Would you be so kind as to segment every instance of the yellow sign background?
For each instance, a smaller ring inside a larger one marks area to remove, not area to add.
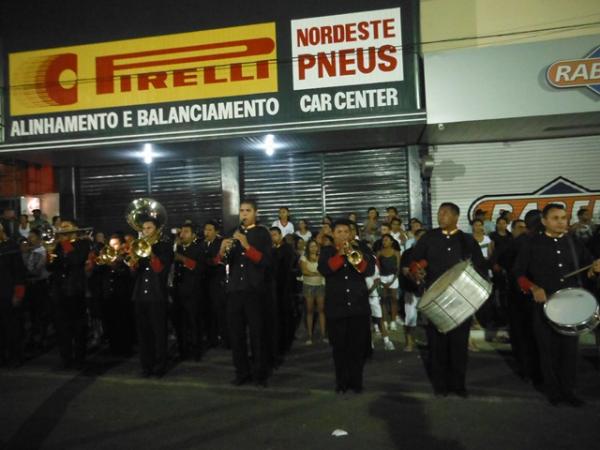
[[[58,112],[171,102],[277,92],[277,52],[275,22],[267,23],[110,42],[14,53],[9,55],[10,111],[12,116],[42,114]],[[77,65],[76,70],[61,70],[59,79],[59,88],[66,89],[76,86],[77,100],[69,104],[60,104],[48,97],[44,91],[47,69],[56,56],[64,54],[75,54]],[[96,59],[101,57],[155,51],[154,55],[124,57],[123,62],[138,63],[161,62],[160,66],[129,68],[114,72],[114,92],[98,94],[97,89]],[[165,88],[138,90],[139,74],[168,71]],[[272,50],[268,53],[244,55],[245,48],[243,41],[253,40],[257,42],[262,38],[262,43],[272,40]],[[196,62],[173,61],[194,56],[210,56],[225,53],[238,53],[230,58]],[[188,69],[187,82],[197,84],[173,87],[173,70]],[[121,91],[120,76],[131,75],[131,90]],[[204,83],[209,70],[213,79],[226,80],[221,82]],[[209,46],[215,44],[212,49],[188,50],[193,46]],[[231,81],[233,66],[237,66],[237,81]],[[171,54],[158,54],[160,50],[179,49]],[[264,65],[259,70],[259,61]]]

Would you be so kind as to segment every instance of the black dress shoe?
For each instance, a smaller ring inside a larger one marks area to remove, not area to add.
[[[247,375],[248,376],[236,376],[231,382],[232,385],[236,386],[240,386],[247,383],[251,381],[251,376]]]

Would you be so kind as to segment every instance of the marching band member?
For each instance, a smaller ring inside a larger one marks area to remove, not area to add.
[[[225,257],[229,270],[227,282],[227,313],[230,331],[230,341],[236,375],[231,384],[240,385],[247,383],[253,379],[257,385],[266,387],[268,374],[264,338],[264,315],[263,300],[265,296],[266,284],[265,277],[271,262],[271,237],[267,228],[257,224],[257,207],[255,201],[245,200],[240,205],[240,220],[244,227],[243,231],[237,228],[232,237],[222,241],[217,261],[222,261]],[[251,369],[247,346],[247,326],[249,330],[253,361]]]
[[[114,354],[127,356],[131,355],[134,338],[134,326],[132,296],[132,274],[124,260],[123,239],[119,234],[113,234],[109,239],[108,245],[118,256],[106,264],[106,269],[103,273],[102,284],[102,299],[105,323],[105,332],[108,339],[110,351]]]
[[[543,382],[548,399],[552,405],[564,402],[577,408],[585,403],[575,395],[576,367],[578,348],[578,336],[566,336],[555,331],[545,318],[544,305],[552,295],[559,290],[570,287],[584,287],[587,279],[594,278],[600,271],[600,259],[595,261],[589,270],[581,276],[564,276],[582,267],[592,263],[592,257],[582,243],[568,235],[568,219],[564,205],[550,203],[542,210],[542,223],[545,229],[544,233],[534,235],[525,241],[518,254],[514,269],[514,274],[523,292],[532,292],[534,302],[533,323],[534,331],[539,351]]]
[[[468,259],[472,261],[474,268],[485,278],[487,274],[487,264],[482,254],[479,246],[472,236],[465,233],[458,229],[458,222],[460,211],[458,206],[452,203],[442,203],[439,208],[437,216],[439,227],[428,232],[420,238],[413,250],[410,266],[410,272],[418,283],[423,283],[427,289],[448,270],[461,261]],[[468,397],[466,386],[466,373],[468,354],[468,342],[471,320],[467,320],[462,324],[446,334],[441,333],[431,325],[428,331],[431,363],[431,377],[435,396],[445,396],[451,391],[464,398]]]
[[[197,362],[202,358],[202,337],[201,294],[202,249],[197,241],[197,237],[191,224],[185,224],[181,226],[179,235],[180,241],[177,246],[175,255],[174,298],[176,313],[175,323],[177,327],[177,335],[180,358],[185,359],[191,354]]]
[[[8,237],[4,230],[4,226],[0,222],[0,271],[2,278],[0,285],[0,366],[7,365],[17,367],[22,363],[23,353],[23,346],[19,315],[25,291],[25,269],[19,248],[15,242]]]
[[[357,393],[363,392],[363,368],[371,346],[369,293],[365,279],[374,273],[375,259],[370,252],[359,252],[354,248],[359,244],[352,244],[354,241],[349,220],[339,220],[333,225],[334,246],[322,247],[319,259],[318,270],[326,278],[326,295],[325,310],[329,339],[332,348],[336,374],[336,392],[342,393],[350,389]],[[362,257],[353,259],[350,252],[358,253]]]
[[[135,313],[140,349],[140,357],[143,377],[147,377],[153,374],[159,377],[163,376],[167,369],[167,307],[168,297],[167,286],[168,276],[173,257],[173,251],[172,244],[160,238],[159,222],[153,218],[148,218],[142,225],[142,238],[152,242],[152,250],[150,256],[144,257],[133,257],[131,265],[135,280],[132,298],[135,306]]]
[[[69,368],[74,363],[79,366],[83,364],[86,353],[87,327],[85,290],[86,284],[85,268],[91,252],[91,242],[87,239],[77,239],[77,234],[79,230],[73,222],[67,221],[62,221],[56,235],[57,244],[54,253],[49,255],[48,269],[52,274],[51,294],[54,302],[54,307],[56,327],[61,360],[60,368]]]

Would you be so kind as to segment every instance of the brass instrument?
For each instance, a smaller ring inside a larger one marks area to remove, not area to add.
[[[49,224],[43,224],[40,228],[41,238],[42,244],[51,258],[56,257],[55,251],[58,243],[57,238],[63,234],[73,234],[77,237],[71,239],[70,242],[74,242],[79,239],[89,239],[94,229],[90,227],[84,228],[78,228],[69,222],[63,222],[63,224],[67,225],[67,228],[63,230],[59,230],[55,231]],[[82,236],[78,236],[79,234],[83,234]]]
[[[162,230],[167,220],[167,216],[165,208],[156,200],[149,198],[139,198],[132,201],[129,205],[126,212],[126,218],[127,222],[132,228],[140,233],[142,232],[144,222],[150,219],[154,219],[159,222],[159,226],[154,234],[150,236],[138,238],[132,242],[129,257],[124,260],[130,266],[135,263],[138,259],[150,257],[152,253],[152,246],[160,240]]]
[[[362,262],[364,258],[363,253],[359,250],[358,245],[354,242],[351,243],[347,242],[344,245],[345,253],[348,260],[355,269],[358,270],[358,265]]]
[[[99,253],[99,254],[96,258],[96,265],[109,265],[114,263],[120,255],[119,251],[115,250],[112,246],[106,245]]]

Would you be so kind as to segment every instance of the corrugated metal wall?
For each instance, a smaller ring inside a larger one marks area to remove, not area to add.
[[[176,226],[188,218],[199,224],[209,219],[221,219],[221,197],[220,158],[197,158],[192,160],[165,162],[156,161],[153,166],[151,179],[152,189],[151,196],[163,204],[167,210],[169,226]],[[124,217],[128,203],[135,198],[147,196],[147,169],[144,165],[138,164],[79,168],[78,212],[79,222],[107,232],[119,230],[130,231]]]
[[[375,206],[383,213],[387,206],[396,206],[402,216],[406,218],[409,213],[407,151],[403,148],[336,152],[317,154],[302,154],[278,156],[270,158],[262,155],[244,157],[243,166],[243,197],[255,198],[258,202],[263,222],[270,223],[277,218],[278,207],[284,205],[291,209],[294,223],[301,218],[308,219],[315,229],[326,214],[336,217],[346,216],[349,212],[358,212],[359,221],[365,220],[367,207]]]
[[[519,194],[533,192],[558,177],[564,177],[589,189],[600,190],[600,136],[549,140],[538,140],[501,143],[489,143],[454,145],[444,145],[430,148],[430,154],[434,157],[435,165],[431,181],[432,195],[432,211],[436,211],[441,202],[450,201],[458,204],[463,212],[460,224],[463,229],[469,229],[466,214],[469,207],[479,196],[490,195]]]
[[[78,193],[77,200],[78,222],[87,226],[91,226],[98,230],[108,232],[121,231],[125,232],[130,230],[124,218],[125,210],[128,203],[136,197],[146,196],[147,190],[147,182],[146,167],[142,165],[114,165],[116,166],[83,167],[78,170]]]

